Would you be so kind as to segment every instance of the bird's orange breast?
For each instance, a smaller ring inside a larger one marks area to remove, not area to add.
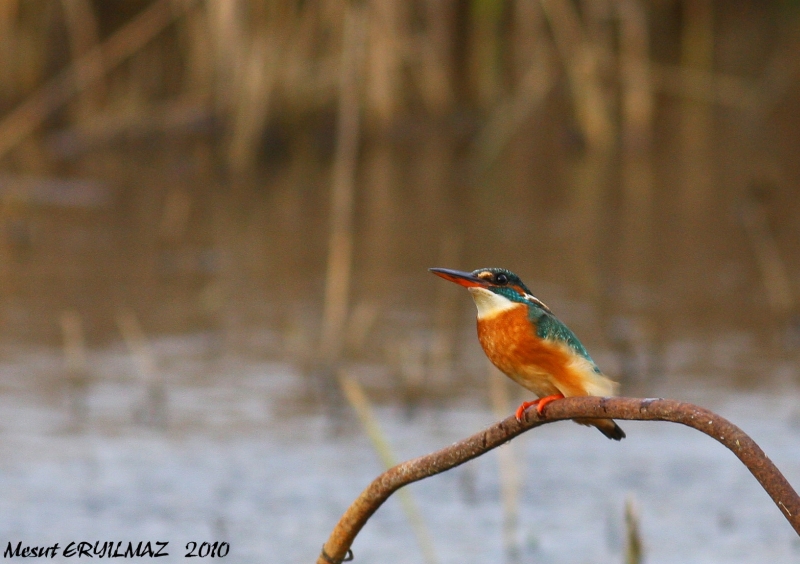
[[[529,320],[526,306],[520,305],[488,318],[478,318],[478,336],[485,353],[494,365],[517,382],[541,396],[553,393],[565,393],[565,395],[583,395],[582,377],[569,368],[571,357],[567,348],[554,342],[538,337],[535,325]]]

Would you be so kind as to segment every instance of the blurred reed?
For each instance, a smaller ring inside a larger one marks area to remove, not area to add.
[[[348,402],[355,411],[363,428],[370,440],[383,465],[387,469],[394,467],[398,462],[392,451],[389,441],[378,424],[367,396],[356,379],[341,371],[339,375],[339,383]],[[404,487],[398,493],[402,508],[412,527],[424,559],[427,564],[435,564],[438,560],[436,556],[433,539],[410,489]]]
[[[764,203],[758,199],[758,195],[751,194],[741,207],[740,218],[754,254],[769,307],[772,312],[773,317],[778,323],[781,329],[785,329],[786,325],[797,312],[797,304],[793,289],[789,268],[781,253],[776,237],[768,222],[767,213]]]
[[[421,403],[430,391],[429,386],[427,355],[427,347],[421,336],[416,334],[409,334],[398,340],[397,347],[398,358],[396,359],[397,369],[399,373],[402,398],[406,416],[410,419],[416,416]]]
[[[624,519],[626,535],[625,554],[624,564],[641,564],[644,560],[644,548],[641,534],[639,512],[632,496],[626,499],[625,506]]]
[[[767,100],[762,91],[763,87],[758,81],[743,77],[676,65],[665,65],[650,61],[651,72],[654,88],[660,93],[676,96],[683,100],[716,105],[720,107],[748,111],[759,110]]]
[[[501,55],[502,44],[501,33],[504,10],[504,3],[494,0],[474,0],[469,3],[470,9],[470,27],[468,51],[468,65],[470,81],[474,97],[479,105],[486,107],[492,106],[499,97],[502,90],[501,73]]]
[[[619,265],[619,278],[627,286],[639,287],[638,295],[626,292],[618,305],[622,307],[633,307],[634,311],[642,311],[642,289],[652,282],[652,273],[646,270],[651,265],[647,258],[652,253],[655,185],[653,155],[653,129],[655,101],[650,68],[650,41],[646,15],[641,4],[633,0],[619,0],[615,3],[620,25],[620,54],[621,112],[620,134],[622,143],[621,168],[622,199]]]
[[[704,222],[713,206],[714,186],[716,173],[713,155],[713,139],[715,130],[714,107],[708,100],[683,98],[681,102],[680,125],[680,142],[682,175],[678,205],[683,212],[676,236],[677,245],[674,249],[682,253],[695,253],[704,261],[710,249],[703,241]],[[682,2],[681,67],[684,72],[711,73],[714,65],[714,4],[712,0],[686,0]],[[678,285],[674,291],[682,293],[686,291],[685,285]]]
[[[238,96],[231,109],[232,113],[228,154],[228,161],[233,171],[240,172],[252,164],[257,146],[257,141],[266,125],[272,92],[274,88],[279,65],[280,49],[276,38],[255,36],[243,56],[246,62],[240,78],[244,83],[232,92]]]
[[[417,63],[413,67],[424,106],[431,115],[440,118],[450,112],[455,103],[456,98],[453,63],[455,47],[454,42],[456,27],[456,3],[451,1],[433,0],[423,0],[421,10],[425,24],[424,31],[418,31],[417,41],[408,41],[408,25],[401,30],[400,44],[410,50],[414,50],[412,55]]]
[[[365,226],[361,241],[364,260],[363,272],[361,278],[361,286],[367,299],[384,304],[388,298],[386,274],[392,267],[391,256],[398,226],[394,219],[399,210],[398,193],[398,167],[396,151],[390,141],[385,137],[364,148],[363,161],[363,196],[365,200],[364,222]]]
[[[146,425],[161,428],[166,427],[168,414],[166,392],[163,381],[159,376],[155,357],[144,331],[135,312],[129,308],[121,308],[118,313],[116,320],[119,329],[128,348],[144,391],[145,395],[138,414],[140,421]]]
[[[366,22],[361,8],[354,5],[346,11],[342,43],[340,67],[336,142],[331,181],[330,229],[320,348],[321,357],[328,362],[337,360],[341,350],[349,300],[353,245],[353,212],[356,169],[360,136],[360,103],[359,88],[361,81],[363,46]]]
[[[494,104],[488,117],[473,141],[474,170],[477,175],[482,175],[491,167],[495,165],[511,141],[529,119],[544,103],[548,94],[555,85],[556,78],[552,68],[552,55],[544,32],[541,10],[531,2],[519,1],[517,4],[518,24],[524,32],[519,40],[524,44],[519,48],[522,52],[518,58],[519,67],[516,87],[514,91],[504,96]]]
[[[91,3],[87,0],[60,0],[68,35],[72,60],[79,60],[98,46],[99,40],[99,23]],[[76,81],[89,83],[93,81],[93,77],[101,77],[96,79],[93,88],[85,90],[78,95],[77,106],[77,121],[86,118],[98,111],[107,93],[107,89],[102,77],[104,73],[101,59],[90,59],[86,65],[76,67]]]
[[[571,239],[570,252],[573,278],[576,282],[581,297],[595,303],[600,299],[600,229],[604,195],[608,189],[611,161],[614,155],[613,142],[617,134],[612,105],[603,81],[607,53],[612,52],[610,34],[590,33],[593,28],[601,27],[604,22],[591,20],[604,17],[600,4],[581,15],[574,4],[568,0],[542,0],[541,4],[552,32],[555,48],[568,80],[571,101],[579,140],[576,154],[569,164],[569,183],[571,215]]]
[[[399,21],[407,7],[406,3],[389,0],[372,0],[366,10],[367,24],[364,53],[365,57],[365,83],[364,102],[366,109],[366,117],[374,123],[376,127],[383,129],[393,121],[399,107],[401,90],[399,86],[401,77],[400,73],[403,54],[399,34],[400,29]]]
[[[641,350],[651,351],[650,343],[640,341],[653,338],[652,327],[657,323],[650,314],[647,288],[652,287],[657,274],[656,265],[647,258],[653,254],[655,224],[655,164],[653,159],[655,95],[651,71],[650,38],[646,12],[641,4],[633,0],[616,0],[612,6],[619,26],[620,138],[620,187],[621,191],[620,218],[615,238],[618,243],[610,260],[615,264],[609,277],[611,286],[609,299],[602,302],[601,316],[605,321],[604,332],[608,341],[618,358],[619,372],[618,377],[628,394],[635,378],[640,385],[648,370],[638,364],[636,357]]]
[[[182,239],[186,232],[192,206],[192,197],[185,189],[177,188],[173,188],[167,193],[159,226],[159,235],[162,240],[172,242],[176,242]]]
[[[36,130],[43,122],[75,95],[92,85],[110,70],[138,52],[150,41],[170,24],[180,12],[174,9],[172,0],[157,0],[140,14],[103,42],[87,52],[54,77],[50,79],[32,93],[9,114],[0,121],[0,159]],[[191,2],[183,2],[180,6],[188,6]]]
[[[518,458],[513,443],[509,442],[497,450],[502,509],[503,509],[503,543],[508,563],[521,562],[521,544],[519,500],[521,496],[521,481]],[[487,376],[492,413],[499,419],[507,417],[512,408],[511,404],[507,377],[499,372],[491,363],[487,363],[488,370]]]
[[[41,40],[41,27],[46,27],[46,11],[40,11],[33,17],[23,17],[22,2],[14,1],[0,2],[0,35],[3,39],[0,44],[0,94],[6,99],[5,101],[13,99],[33,88],[40,79],[46,68],[46,50],[38,48]]]
[[[363,351],[366,345],[367,340],[377,321],[380,313],[380,307],[374,301],[368,300],[362,300],[353,307],[350,316],[346,325],[345,338],[345,344],[348,350],[358,354]]]
[[[430,385],[438,391],[445,390],[452,384],[453,376],[453,365],[456,354],[458,318],[460,296],[450,288],[437,284],[434,312],[433,334],[429,346],[429,363],[428,368]],[[448,265],[458,265],[462,254],[463,236],[453,228],[444,232],[441,239],[437,264]]]
[[[80,429],[86,421],[88,414],[88,393],[90,381],[90,375],[87,358],[85,338],[81,316],[77,311],[70,309],[61,313],[60,321],[63,337],[63,349],[65,361],[67,392],[72,421],[72,426],[76,429]]]

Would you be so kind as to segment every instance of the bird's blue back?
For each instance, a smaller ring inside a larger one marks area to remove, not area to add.
[[[537,336],[543,339],[548,339],[560,342],[566,345],[576,353],[590,362],[595,372],[602,373],[585,348],[574,333],[563,323],[549,311],[544,309],[537,304],[528,301],[528,313],[530,321],[536,326]]]

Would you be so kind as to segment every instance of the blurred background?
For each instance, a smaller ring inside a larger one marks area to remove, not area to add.
[[[488,366],[474,334],[474,306],[466,293],[428,274],[427,267],[509,267],[578,334],[604,372],[622,383],[624,396],[675,396],[715,408],[752,433],[795,484],[800,483],[800,354],[800,197],[800,2],[793,0],[362,0],[278,1],[270,0],[0,0],[0,396],[1,541],[169,540],[176,556],[187,541],[231,542],[230,560],[310,561],[349,502],[388,463],[443,446],[513,411],[525,395]],[[598,433],[566,424],[548,426],[486,458],[413,488],[400,505],[393,500],[375,516],[354,547],[358,560],[443,561],[635,562],[638,530],[649,562],[795,561],[800,545],[779,513],[734,459],[688,431],[627,423],[628,441],[610,446]]]

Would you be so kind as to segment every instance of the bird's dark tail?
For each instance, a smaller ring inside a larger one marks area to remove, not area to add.
[[[613,440],[620,441],[627,436],[625,433],[617,424],[614,420],[608,419],[586,419],[582,418],[580,419],[575,419],[575,422],[584,425],[596,427],[600,432],[608,438]]]

